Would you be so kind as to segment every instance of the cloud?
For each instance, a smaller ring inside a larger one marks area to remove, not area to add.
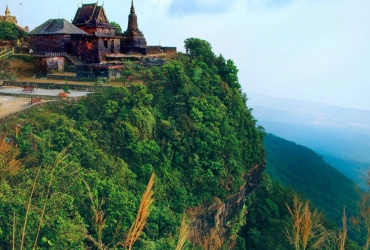
[[[212,14],[229,13],[232,9],[235,4],[244,5],[249,9],[275,9],[285,7],[295,2],[299,2],[299,0],[227,0],[229,1],[221,0],[162,0],[150,0],[153,2],[166,3],[167,7],[167,10],[170,15],[183,17],[184,16],[192,15],[197,14]]]
[[[171,15],[182,16],[196,14],[211,14],[224,13],[229,11],[231,6],[238,0],[230,0],[226,1],[222,0],[185,0],[187,1],[181,0],[173,0],[168,11]]]
[[[276,8],[285,7],[285,6],[297,1],[298,0],[249,0],[248,2],[247,0],[248,6],[248,8],[253,9],[259,8],[263,9],[270,8]]]
[[[274,8],[278,7],[282,7],[293,2],[295,0],[267,0],[266,3],[266,7],[270,7]]]

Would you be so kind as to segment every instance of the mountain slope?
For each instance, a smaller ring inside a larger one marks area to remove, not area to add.
[[[325,161],[329,164],[337,169],[348,177],[356,182],[356,184],[360,186],[360,187],[364,187],[367,181],[363,178],[366,176],[366,172],[369,167],[370,167],[370,163],[361,162],[357,161],[347,160],[330,156],[324,155],[323,156]]]
[[[349,179],[337,170],[325,162],[322,157],[311,150],[307,148],[270,134],[266,134],[264,141],[264,145],[266,150],[266,155],[267,165],[266,169],[273,179],[279,181],[285,186],[291,187],[312,201],[314,205],[320,209],[328,219],[332,220],[340,227],[343,206],[346,206],[347,215],[350,216],[356,214],[358,196],[355,183]]]
[[[249,105],[253,110],[253,114],[257,119],[259,124],[271,133],[286,139],[308,147],[328,159],[328,163],[353,180],[358,184],[361,184],[358,177],[363,164],[353,163],[358,162],[370,163],[370,152],[370,111],[340,107],[321,103],[273,97],[262,94],[252,93],[248,93]],[[339,160],[331,161],[333,157]]]

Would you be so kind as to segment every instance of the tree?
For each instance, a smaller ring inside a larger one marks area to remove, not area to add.
[[[17,27],[14,23],[2,22],[0,22],[0,40],[15,40],[26,37],[26,33],[22,30]]]
[[[120,25],[121,24],[116,23],[118,22],[111,21],[110,24],[117,27],[117,33],[122,33],[122,29]]]
[[[185,47],[187,54],[188,54],[200,60],[205,62],[209,65],[211,65],[215,60],[216,59],[214,54],[212,50],[212,47],[210,43],[204,40],[202,40],[198,38],[189,38],[185,40]]]

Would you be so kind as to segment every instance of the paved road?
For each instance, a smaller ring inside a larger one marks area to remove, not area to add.
[[[29,98],[24,98],[8,96],[0,96],[0,118],[19,111],[24,109],[28,107]]]
[[[18,87],[10,87],[6,86],[4,87],[0,87],[0,92],[6,95],[0,95],[0,118],[19,111],[29,107],[29,103],[30,99],[29,95],[48,96],[56,96],[64,90],[60,89],[55,89],[51,90],[35,88],[34,93],[22,93],[22,88]],[[84,96],[93,92],[70,91],[69,98]],[[16,97],[11,95],[22,95],[22,97]],[[10,96],[6,96],[7,93]]]

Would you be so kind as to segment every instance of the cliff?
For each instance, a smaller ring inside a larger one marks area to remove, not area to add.
[[[225,244],[225,241],[230,240],[228,244],[233,246],[236,235],[232,235],[231,227],[237,226],[243,226],[229,223],[236,220],[241,213],[245,213],[247,212],[243,209],[247,197],[256,190],[262,178],[262,174],[265,168],[265,164],[262,165],[257,165],[244,176],[246,184],[242,186],[236,194],[229,197],[223,202],[217,198],[212,202],[208,204],[204,204],[188,209],[187,212],[188,218],[190,222],[188,239],[195,245],[210,238],[210,236],[220,240],[221,244]],[[244,218],[245,214],[240,215]]]

